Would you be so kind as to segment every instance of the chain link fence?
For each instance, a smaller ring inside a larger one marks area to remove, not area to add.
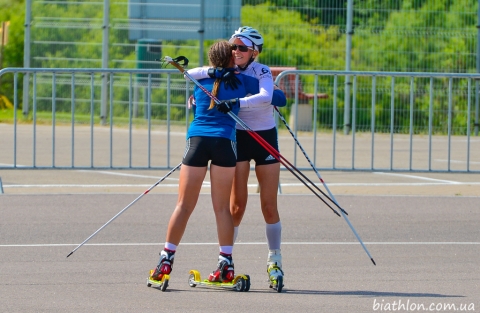
[[[240,9],[240,24],[258,28],[265,38],[265,49],[261,56],[261,61],[270,66],[292,66],[306,70],[345,70],[348,9],[352,10],[352,31],[351,70],[370,71],[459,72],[474,72],[476,68],[478,1],[474,0],[382,0],[350,1],[345,0],[301,1],[281,1],[243,0]],[[108,67],[117,68],[156,67],[152,59],[139,59],[142,48],[154,47],[157,51],[170,53],[181,52],[189,56],[194,67],[202,62],[198,59],[201,28],[199,17],[185,16],[180,23],[152,18],[155,14],[147,12],[156,10],[174,12],[181,15],[189,7],[198,7],[202,1],[179,1],[186,3],[173,6],[166,1],[156,0],[120,1],[116,0],[104,1],[69,1],[31,0],[31,67],[73,67],[77,68],[102,67],[103,40],[108,40]],[[156,38],[142,38],[150,41],[149,46],[140,40],[132,40],[131,32],[144,33],[147,37],[151,28],[161,28],[165,33]],[[203,1],[206,14],[220,6],[229,12],[238,8],[227,8],[236,1],[217,1]],[[176,40],[174,36],[185,28],[189,28],[198,39],[186,40]],[[130,17],[133,3],[143,12],[146,19],[142,22]],[[207,49],[214,40],[205,40],[202,47]],[[220,28],[227,27],[220,22],[214,26]],[[202,61],[206,61],[206,54],[204,50]],[[230,32],[226,31],[224,37],[228,38]]]
[[[478,0],[358,0],[264,1],[260,0],[226,1],[185,0],[174,4],[160,0],[140,0],[68,1],[30,0],[31,20],[26,23],[30,26],[29,43],[26,47],[31,68],[122,68],[157,69],[161,67],[157,60],[166,55],[186,55],[190,60],[190,68],[207,63],[206,52],[215,39],[203,39],[204,26],[200,17],[185,13],[181,21],[170,19],[154,19],[156,9],[177,19],[188,9],[202,7],[206,16],[219,9],[229,12],[239,10],[240,19],[232,24],[227,13],[224,19],[215,22],[214,27],[226,30],[222,39],[228,39],[232,25],[248,25],[256,28],[264,35],[265,45],[259,61],[273,68],[291,68],[301,70],[343,70],[362,71],[477,73],[478,17]],[[355,100],[352,95],[352,81],[347,77],[338,87],[338,113],[336,123],[330,122],[331,100],[316,99],[323,111],[318,112],[321,127],[328,128],[334,125],[347,131],[352,124],[351,104],[356,100],[356,124],[359,129],[369,130],[369,123],[361,127],[362,107],[368,107],[372,92],[371,82],[357,81]],[[397,85],[394,105],[399,117],[394,128],[400,132],[408,131],[405,125],[411,125],[409,107],[412,97],[420,103],[430,89],[429,82],[418,79],[414,81],[416,92],[412,96],[409,78]],[[326,79],[301,78],[302,93],[321,92],[332,99],[331,82]],[[133,77],[135,108],[145,107],[148,100],[146,78],[140,75]],[[390,80],[378,79],[376,88],[377,102],[390,109]],[[161,75],[152,75],[150,83],[161,90],[171,89],[173,96],[183,97],[185,90],[167,82]],[[36,82],[37,94],[45,94],[44,101],[47,110],[51,102],[51,77],[45,78],[45,84],[41,84],[43,78],[39,75]],[[448,82],[434,83],[433,91],[438,97],[435,104],[438,108],[445,108],[449,99],[439,96],[445,92]],[[98,89],[93,96],[106,107],[107,78],[103,77],[102,84],[98,79]],[[474,110],[469,114],[478,135],[478,83],[475,81]],[[55,89],[57,102],[70,99],[69,86]],[[415,133],[423,133],[425,128],[424,118],[414,118]],[[451,96],[459,98],[464,97],[464,90],[453,81]],[[383,123],[385,130],[390,129],[387,110],[379,109],[378,116],[385,117]],[[186,29],[190,30],[194,39],[174,39]],[[133,5],[145,16],[146,20],[131,17]],[[289,105],[282,110],[288,115],[296,100],[289,97]],[[146,34],[147,38],[132,39],[132,32]],[[148,38],[151,29],[159,30],[157,38]],[[435,125],[438,130],[445,128],[440,121]],[[31,98],[33,83],[29,77],[30,93]],[[100,115],[104,120],[108,113],[104,110]],[[309,99],[305,103],[313,105],[315,100]],[[76,81],[83,81],[80,75]]]

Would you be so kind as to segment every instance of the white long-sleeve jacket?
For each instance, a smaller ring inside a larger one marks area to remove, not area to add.
[[[259,81],[259,93],[254,95],[250,95],[240,99],[240,110],[237,116],[254,131],[265,130],[270,129],[276,126],[274,118],[273,106],[271,104],[274,87],[273,78],[269,67],[258,62],[254,61],[243,71],[239,70],[243,74],[257,78]],[[208,78],[208,67],[190,69],[188,72],[194,79]],[[237,124],[236,128],[244,130],[241,126]]]

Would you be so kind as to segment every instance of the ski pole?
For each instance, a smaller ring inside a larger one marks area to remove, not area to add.
[[[274,148],[259,135],[254,131],[232,112],[227,113],[238,123],[261,145],[274,157],[283,165],[295,176],[339,217],[342,216],[331,206],[291,169],[293,168],[321,192],[324,196],[328,198],[328,196],[322,191],[302,173],[286,159]],[[208,96],[217,104],[221,101],[217,98],[209,91],[195,79],[182,67],[188,64],[188,60],[185,56],[180,56],[174,59],[165,55],[164,61],[170,63],[188,78],[196,85]],[[183,65],[179,64],[179,62],[183,62]],[[331,199],[329,200],[336,204]],[[288,167],[289,164],[292,168]]]
[[[164,180],[176,170],[180,167],[182,163],[179,163],[179,164],[169,171],[166,175],[156,182],[156,183],[146,190],[134,200],[118,213],[102,226],[86,239],[67,255],[67,258],[71,255],[99,232],[119,216],[136,202]]]
[[[264,148],[283,165],[298,179],[336,214],[340,217],[340,214],[334,209],[318,194],[312,189],[310,185],[309,185],[296,174],[292,169],[293,168],[305,178],[306,178],[311,185],[317,187],[316,189],[318,190],[328,198],[321,190],[292,164],[286,159],[274,148],[265,140],[259,135],[250,128],[239,118],[232,112],[227,113],[238,123]],[[341,207],[340,210],[344,210]],[[332,203],[336,203],[332,201]]]
[[[315,167],[300,143],[296,137],[287,123],[284,117],[276,106],[275,108],[280,118],[290,133],[296,143],[302,152],[312,168],[323,185],[329,194],[331,199],[339,206],[337,201],[334,196],[331,192],[327,185],[322,178],[320,174]],[[344,210],[340,210],[342,213],[342,215],[354,234],[360,243],[374,265],[376,265],[374,260],[358,234],[350,222],[347,216],[343,215]]]
[[[310,186],[305,183],[298,175],[291,170],[292,168],[296,170],[299,174],[313,186],[336,206],[345,214],[348,215],[348,213],[334,201],[328,196],[315,184],[282,155],[265,140],[259,135],[255,132],[247,125],[237,116],[233,112],[228,112],[233,119],[239,124],[263,147],[278,160],[295,176],[308,188],[315,194],[317,193],[312,190]],[[328,204],[321,198],[321,199],[327,206],[331,208],[332,207]],[[286,162],[288,165],[287,167]]]
[[[312,168],[328,193],[330,197],[329,197],[333,202],[337,202],[333,195],[324,181],[317,170],[300,143],[292,131],[288,124],[286,120],[276,106],[275,109],[277,112],[280,118],[284,124],[291,135],[295,142],[302,152],[309,164]],[[343,212],[347,214],[348,215],[344,209]],[[338,203],[336,205],[340,206]]]

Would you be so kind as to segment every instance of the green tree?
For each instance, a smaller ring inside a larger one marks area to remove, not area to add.
[[[24,0],[16,1],[18,0],[0,0],[0,22],[4,22],[9,21],[8,37],[8,41],[3,50],[3,61],[2,68],[11,67],[23,67],[23,59],[24,15],[17,12],[24,12]],[[7,75],[9,74],[1,76],[0,94],[3,100],[0,100],[5,105],[13,101],[13,75]],[[21,80],[18,81],[21,85]],[[21,95],[19,95],[19,96],[21,100]]]

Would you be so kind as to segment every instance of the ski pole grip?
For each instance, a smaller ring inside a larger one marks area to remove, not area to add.
[[[168,56],[165,56],[164,60],[172,65],[177,68],[180,72],[184,73],[185,69],[182,67],[188,65],[188,59],[184,56],[179,56],[175,58],[172,58]],[[180,62],[184,62],[182,64],[178,63]]]

